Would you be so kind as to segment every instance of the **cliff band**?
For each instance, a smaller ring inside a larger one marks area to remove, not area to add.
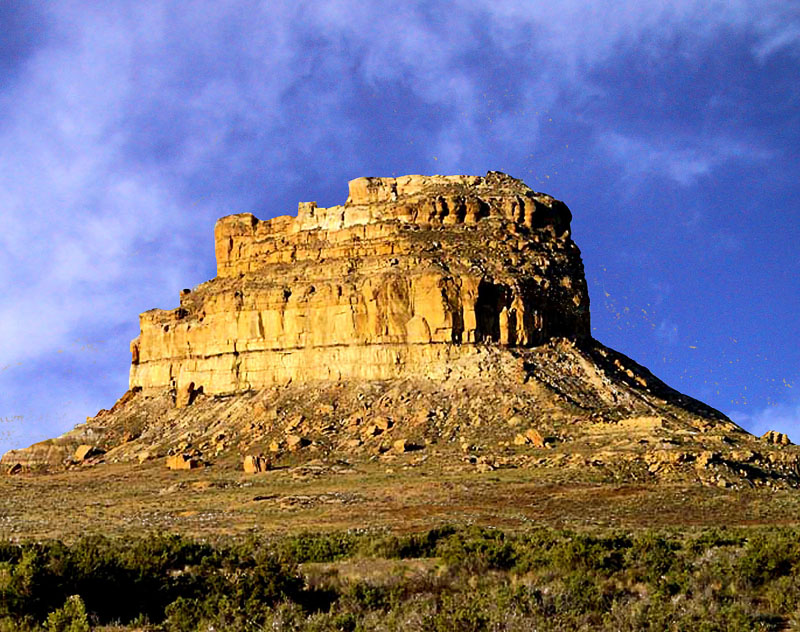
[[[300,203],[297,217],[283,216],[261,222],[249,213],[220,218],[214,231],[218,278],[191,291],[183,290],[177,310],[151,310],[141,315],[141,334],[132,344],[131,388],[202,388],[206,394],[241,391],[294,380],[336,379],[390,379],[412,374],[442,375],[453,358],[474,355],[482,344],[531,347],[555,336],[582,339],[589,335],[589,300],[579,251],[570,237],[570,212],[563,203],[531,190],[523,182],[493,171],[485,177],[455,176],[409,176],[398,178],[359,178],[350,182],[346,204],[322,209],[314,203]]]

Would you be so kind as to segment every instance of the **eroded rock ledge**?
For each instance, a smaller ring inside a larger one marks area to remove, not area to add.
[[[589,336],[589,302],[580,254],[570,236],[571,213],[564,203],[530,189],[523,182],[496,171],[484,176],[406,176],[398,178],[359,178],[350,182],[346,204],[322,209],[312,202],[299,204],[298,214],[261,221],[248,213],[222,217],[214,228],[218,277],[192,290],[183,290],[177,310],[151,310],[141,315],[141,335],[132,342],[131,388],[174,388],[178,393],[201,390],[207,394],[235,392],[298,380],[390,379],[411,375],[443,376],[453,359],[472,355],[481,344],[531,348],[555,336],[579,340]]]

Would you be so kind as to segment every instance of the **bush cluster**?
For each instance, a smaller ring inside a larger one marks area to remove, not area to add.
[[[800,629],[800,529],[731,530],[717,529],[688,534],[661,532],[575,532],[541,529],[512,534],[494,529],[448,527],[404,536],[354,532],[314,534],[212,545],[178,536],[154,536],[126,542],[92,535],[69,545],[58,542],[0,543],[0,632],[38,631],[85,632],[97,626],[177,632],[200,630],[465,630],[773,630]],[[340,560],[350,560],[361,569],[383,568],[382,574],[365,572],[360,579],[337,573]],[[379,563],[375,560],[421,559],[428,562]]]

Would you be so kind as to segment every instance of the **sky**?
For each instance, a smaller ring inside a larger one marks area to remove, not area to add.
[[[573,237],[582,251],[592,303],[593,336],[651,369],[669,384],[716,407],[753,433],[777,429],[800,441],[800,5],[786,0],[597,0],[401,2],[348,0],[191,2],[62,0],[58,2],[0,1],[0,452],[63,433],[114,402],[127,388],[130,340],[138,335],[138,314],[151,308],[175,308],[179,291],[214,277],[213,226],[218,216],[248,211],[263,219],[296,212],[298,201],[317,201],[322,207],[344,203],[349,179],[364,176],[506,172],[566,202],[573,214]]]

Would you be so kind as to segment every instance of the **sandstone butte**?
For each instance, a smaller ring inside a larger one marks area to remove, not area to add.
[[[264,461],[294,463],[313,460],[406,459],[409,463],[440,462],[448,468],[549,467],[595,467],[618,479],[689,479],[720,486],[797,485],[798,451],[782,439],[753,437],[713,409],[668,387],[643,367],[591,338],[589,299],[580,252],[570,234],[571,213],[565,204],[505,174],[490,171],[486,176],[413,176],[352,179],[345,204],[328,208],[300,202],[297,214],[262,221],[247,212],[220,218],[215,227],[216,278],[180,294],[180,306],[170,310],[154,309],[140,315],[140,334],[131,344],[130,388],[116,404],[62,436],[3,455],[4,472],[74,467],[77,446],[89,446],[107,462],[140,462],[160,458],[235,467]]]

